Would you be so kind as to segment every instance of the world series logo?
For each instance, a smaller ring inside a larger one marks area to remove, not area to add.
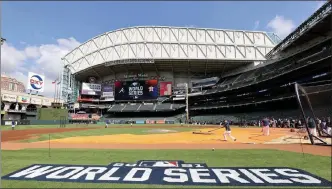
[[[214,186],[299,186],[303,187],[310,186],[331,186],[331,182],[307,172],[299,169],[284,167],[209,167],[204,163],[188,163],[178,160],[142,160],[135,163],[126,163],[120,162],[112,163],[107,166],[85,165],[65,165],[43,164],[35,164],[1,177],[5,180],[23,180],[46,181],[74,182],[93,183],[114,183],[137,184],[177,185],[191,185]]]

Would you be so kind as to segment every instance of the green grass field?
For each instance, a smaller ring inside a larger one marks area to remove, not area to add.
[[[208,166],[221,167],[238,167],[242,166],[247,167],[269,166],[299,168],[331,181],[331,158],[327,157],[308,155],[303,156],[299,153],[288,152],[273,150],[218,150],[214,151],[208,150],[77,150],[57,149],[51,150],[51,158],[48,154],[48,150],[40,149],[36,150],[2,151],[2,163],[3,175],[10,173],[19,169],[36,163],[47,164],[62,164],[101,165],[107,165],[112,162],[123,162],[134,163],[139,160],[150,159],[160,160],[174,159],[183,160],[186,162],[196,162],[207,163]],[[76,183],[60,182],[21,181],[2,180],[2,187],[7,188],[53,188],[57,187],[62,188],[126,188],[130,187],[141,188],[179,188],[178,186],[149,185],[111,184]],[[184,186],[180,188],[188,188]]]
[[[15,130],[36,129],[49,128],[59,128],[59,125],[19,125],[15,127]],[[68,124],[67,123],[66,128],[79,128],[92,127],[90,128],[97,127],[104,127],[105,125],[87,124]],[[152,125],[144,124],[146,125],[138,124],[133,124],[132,127],[140,126],[149,127],[166,127],[164,128],[171,126],[181,126],[178,124],[150,124]],[[127,127],[131,125],[127,124],[115,124],[113,125],[109,125],[109,128],[116,127],[120,127],[122,126]],[[10,130],[12,129],[11,126],[7,125],[6,126],[2,125],[1,128],[1,130]]]
[[[147,132],[152,129],[154,129],[152,125],[151,128],[134,128],[136,127],[128,128],[129,127],[123,128],[112,128],[112,127],[105,129],[107,128],[100,128],[88,130],[75,131],[59,133],[53,133],[50,135],[51,139],[58,139],[71,137],[80,136],[99,136],[106,135],[125,134],[144,135],[151,134],[155,134],[153,133]],[[26,142],[31,142],[47,140],[49,139],[49,135],[48,134],[45,134],[38,136],[38,138],[34,138],[25,140],[22,141]],[[178,132],[188,131],[192,131],[194,129],[186,127],[182,127],[184,128],[171,128],[168,130],[174,130]],[[167,129],[167,125],[166,127],[162,129]]]

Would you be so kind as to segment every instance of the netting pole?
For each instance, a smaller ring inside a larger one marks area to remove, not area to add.
[[[311,144],[314,145],[314,141],[308,127],[307,118],[306,120],[305,112],[304,112],[302,104],[299,93],[299,87],[297,83],[295,83],[295,90],[297,99],[302,115],[306,129],[307,132],[310,140]]]

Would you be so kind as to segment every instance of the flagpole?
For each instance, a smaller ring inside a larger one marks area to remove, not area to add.
[[[52,82],[54,85],[54,104],[56,101],[55,102],[56,98],[56,80],[53,82]]]

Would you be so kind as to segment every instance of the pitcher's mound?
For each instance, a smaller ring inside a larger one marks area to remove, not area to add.
[[[145,132],[152,133],[174,133],[179,131],[174,130],[160,129],[152,129]]]

